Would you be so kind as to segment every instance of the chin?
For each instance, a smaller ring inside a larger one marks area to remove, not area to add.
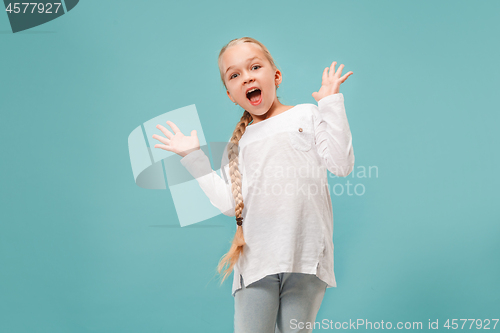
[[[270,105],[268,106],[264,105],[261,103],[260,105],[254,106],[250,104],[249,109],[249,110],[253,111],[250,113],[257,115],[262,115],[266,114],[269,110],[271,106]]]

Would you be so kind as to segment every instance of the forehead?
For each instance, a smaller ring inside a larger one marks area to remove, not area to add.
[[[224,72],[230,67],[241,66],[246,65],[247,60],[254,57],[259,57],[262,61],[266,59],[264,54],[260,47],[253,43],[243,43],[227,48],[223,54],[221,58],[222,68]]]

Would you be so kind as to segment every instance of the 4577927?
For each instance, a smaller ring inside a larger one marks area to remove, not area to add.
[[[35,7],[38,13],[49,13],[47,14],[57,13],[60,8],[61,3],[49,2],[47,3],[11,3],[6,7],[6,11],[10,13],[18,14],[35,13]]]
[[[479,319],[447,319],[443,326],[449,329],[495,329],[498,323],[499,319],[485,319],[483,320]],[[471,324],[467,324],[468,321]],[[461,321],[461,325],[459,324]],[[493,322],[493,326],[491,326],[492,324]]]

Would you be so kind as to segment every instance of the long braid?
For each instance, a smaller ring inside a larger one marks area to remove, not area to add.
[[[232,185],[232,192],[235,202],[235,213],[237,224],[237,229],[229,251],[222,257],[217,267],[219,274],[227,266],[228,266],[223,272],[222,284],[227,277],[232,271],[234,266],[243,252],[243,246],[246,244],[243,236],[242,221],[243,223],[242,213],[244,206],[241,185],[241,175],[238,166],[238,143],[245,131],[247,126],[253,119],[251,114],[245,110],[232,135],[231,142],[228,146],[229,169]],[[243,43],[252,43],[258,45],[261,49],[274,70],[278,69],[276,64],[268,49],[262,43],[255,39],[250,37],[237,38],[232,40],[221,49],[218,59],[218,64],[222,83],[227,91],[227,88],[222,67],[222,56],[228,48]]]
[[[232,193],[235,200],[235,215],[237,222],[237,229],[230,249],[221,259],[218,265],[217,269],[220,274],[225,266],[228,266],[223,272],[222,284],[227,277],[232,271],[238,259],[243,252],[243,247],[245,243],[242,226],[242,211],[244,207],[242,192],[242,185],[241,176],[238,165],[239,165],[238,156],[238,143],[245,131],[247,126],[253,118],[249,112],[245,110],[233,133],[228,147],[229,169],[232,185]]]

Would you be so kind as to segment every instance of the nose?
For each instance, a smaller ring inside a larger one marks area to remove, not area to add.
[[[252,73],[250,72],[245,72],[244,81],[245,84],[249,82],[252,82],[254,80],[253,77]]]

